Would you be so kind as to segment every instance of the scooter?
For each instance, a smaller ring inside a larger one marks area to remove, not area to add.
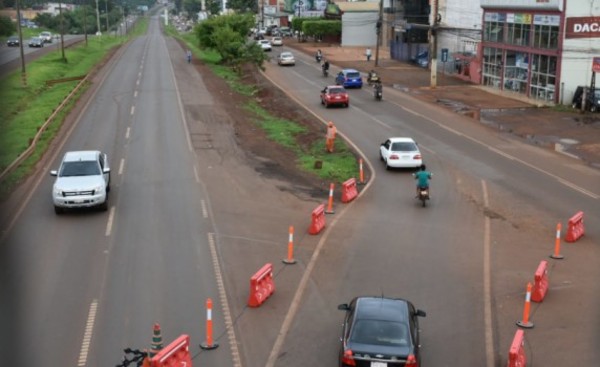
[[[322,55],[318,54],[315,55],[316,62],[320,63],[322,60]]]
[[[422,207],[426,207],[426,201],[430,200],[429,192],[429,188],[427,187],[420,187],[418,191],[418,197],[417,197],[422,203]]]

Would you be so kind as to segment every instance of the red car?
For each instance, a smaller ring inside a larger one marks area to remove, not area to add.
[[[333,85],[332,86],[328,86],[324,88],[321,92],[321,104],[325,105],[326,108],[332,105],[341,105],[345,107],[349,107],[349,96],[346,90],[343,86]]]

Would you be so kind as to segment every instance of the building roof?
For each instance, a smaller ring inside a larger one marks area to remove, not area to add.
[[[343,12],[378,12],[380,6],[378,1],[362,1],[354,2],[340,1],[335,3],[339,8]]]

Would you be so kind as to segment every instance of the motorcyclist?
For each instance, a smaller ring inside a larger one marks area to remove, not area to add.
[[[324,62],[322,64],[322,69],[324,74],[326,75],[329,69],[330,65],[328,60],[324,60]]]
[[[367,82],[373,82],[379,79],[375,71],[372,69],[373,70],[369,71],[367,80],[369,81]]]
[[[432,179],[432,174],[426,170],[426,165],[422,164],[419,171],[413,174],[414,177],[417,181],[416,190],[416,194],[417,192],[416,198],[419,198],[419,192],[421,188],[429,189],[429,180]]]
[[[322,58],[322,51],[319,49],[318,49],[315,56],[317,62],[321,62]]]
[[[343,84],[345,80],[345,77],[343,73],[343,72],[340,71],[337,75],[336,80],[336,84],[340,85],[344,85]]]

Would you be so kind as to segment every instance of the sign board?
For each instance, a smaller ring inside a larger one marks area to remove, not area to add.
[[[566,19],[566,31],[565,38],[596,38],[600,37],[600,17],[570,17]]]
[[[596,73],[600,73],[600,57],[595,57],[593,58],[592,67],[592,71]]]
[[[563,0],[480,0],[480,4],[482,8],[511,9],[523,9],[546,10],[563,10]]]

